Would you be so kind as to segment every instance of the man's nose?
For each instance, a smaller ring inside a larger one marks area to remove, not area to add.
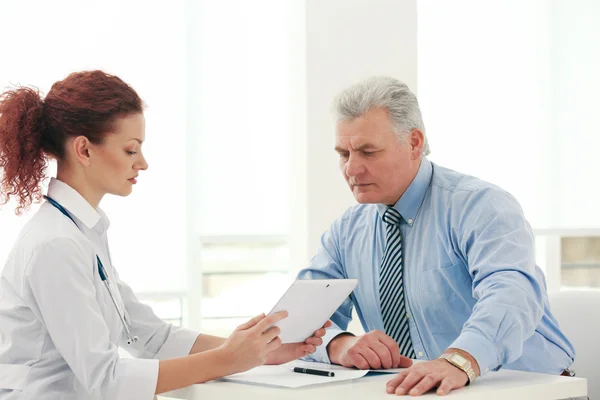
[[[361,161],[358,157],[351,155],[350,155],[346,164],[346,174],[347,176],[352,177],[356,176],[363,172],[364,169]]]

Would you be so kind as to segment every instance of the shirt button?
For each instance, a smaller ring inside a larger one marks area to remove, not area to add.
[[[407,317],[405,318],[410,319],[410,315],[407,311],[406,316]]]
[[[418,357],[421,358],[423,357],[423,353],[422,352],[418,352]]]
[[[414,223],[413,222],[413,220],[412,219],[408,219],[407,223],[408,222],[410,224]]]

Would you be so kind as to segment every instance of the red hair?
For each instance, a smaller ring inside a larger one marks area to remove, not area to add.
[[[18,199],[17,215],[27,209],[33,201],[42,200],[41,183],[45,176],[49,156],[63,161],[65,157],[65,143],[69,137],[84,136],[93,143],[100,144],[117,119],[143,111],[143,102],[136,92],[118,77],[99,71],[84,71],[70,74],[65,80],[54,83],[43,101],[37,89],[18,87],[0,95],[0,167],[3,171],[3,175],[0,179],[0,204],[6,204],[12,196]]]

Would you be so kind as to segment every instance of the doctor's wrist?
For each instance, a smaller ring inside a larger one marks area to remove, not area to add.
[[[226,376],[238,372],[237,368],[236,357],[234,353],[229,349],[225,346],[222,345],[214,349],[214,352],[218,361],[221,376]]]

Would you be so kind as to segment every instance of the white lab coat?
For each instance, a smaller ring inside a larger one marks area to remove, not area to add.
[[[48,195],[62,205],[76,221],[79,227],[48,202],[44,203],[24,228],[8,258],[0,280],[0,400],[76,399],[153,400],[158,374],[158,359],[180,357],[188,354],[199,333],[174,327],[158,318],[149,307],[139,302],[129,287],[121,281],[110,260],[106,232],[110,221],[100,209],[95,210],[74,189],[54,178],[50,183]],[[100,278],[96,261],[96,254],[100,257],[108,276],[109,283],[133,335],[140,338],[135,345],[126,345],[127,338],[121,322],[107,290]],[[130,359],[120,358],[118,352],[119,345],[138,358]]]

